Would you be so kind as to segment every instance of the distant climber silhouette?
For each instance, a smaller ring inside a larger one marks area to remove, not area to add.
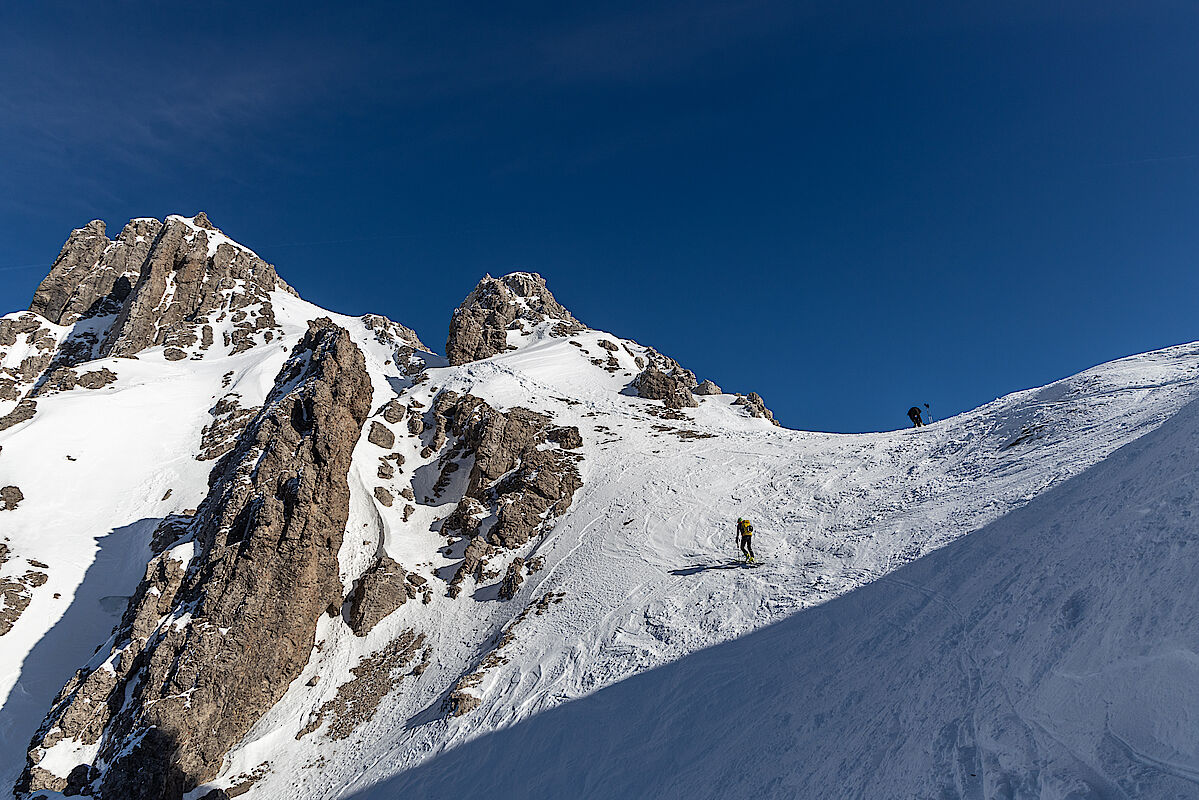
[[[920,427],[924,425],[924,421],[922,419],[920,407],[914,406],[909,409],[908,414],[909,419],[912,421],[914,427]]]

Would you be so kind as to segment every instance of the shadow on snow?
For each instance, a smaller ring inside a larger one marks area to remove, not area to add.
[[[87,663],[120,621],[128,600],[143,577],[151,553],[149,545],[153,531],[162,520],[155,518],[146,518],[114,530],[96,541],[99,549],[62,617],[42,637],[24,659],[19,677],[0,711],[0,775],[7,784],[4,791],[9,791],[24,766],[26,750],[33,735],[49,710],[57,694],[76,671]],[[45,597],[36,599],[26,615],[45,608]]]

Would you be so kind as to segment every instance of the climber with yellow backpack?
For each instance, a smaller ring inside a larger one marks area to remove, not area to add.
[[[740,550],[746,563],[755,563],[755,558],[752,547],[752,540],[754,528],[748,519],[738,518],[736,527]]]

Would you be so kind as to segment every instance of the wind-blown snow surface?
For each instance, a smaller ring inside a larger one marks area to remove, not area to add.
[[[621,393],[637,368],[622,345],[616,374],[594,365],[601,339],[639,347],[593,330],[554,339],[550,322],[511,338],[518,349],[467,366],[434,368],[415,386],[360,321],[331,314],[364,347],[378,408],[398,392],[427,406],[439,389],[471,392],[500,407],[525,406],[583,431],[583,487],[553,532],[508,555],[546,558],[512,601],[498,602],[495,581],[447,599],[442,589],[462,557],[433,528],[458,498],[420,503],[410,521],[374,502],[376,452],[360,441],[350,479],[353,500],[341,562],[347,590],[380,541],[395,560],[435,582],[434,603],[409,602],[360,639],[339,619],[321,619],[320,650],[283,699],[230,756],[221,787],[268,763],[246,797],[295,798],[457,796],[472,787],[493,796],[630,796],[979,797],[1196,796],[1199,761],[1186,724],[1197,718],[1194,592],[1186,583],[1195,460],[1192,399],[1199,395],[1199,346],[1187,345],[1106,364],[1042,389],[1021,392],[925,429],[858,435],[806,434],[745,417],[728,395],[704,397],[686,420],[662,419],[660,404]],[[167,363],[157,348],[130,360],[105,360],[120,378],[105,389],[39,398],[38,417],[0,434],[0,485],[19,484],[27,499],[0,519],[15,557],[44,561],[51,577],[0,647],[0,778],[12,782],[23,764],[25,745],[63,682],[102,643],[142,574],[155,521],[200,502],[210,464],[193,461],[200,432],[230,370],[248,405],[260,403],[288,351],[320,309],[278,292],[272,297],[283,340],[233,356]],[[434,660],[422,675],[406,678],[350,737],[332,740],[323,729],[295,738],[361,661],[407,628],[426,634]],[[445,718],[441,703],[459,678],[493,656],[474,692],[483,702],[462,718]],[[732,520],[753,518],[761,567],[735,566]],[[437,476],[408,438],[400,440],[419,501]]]

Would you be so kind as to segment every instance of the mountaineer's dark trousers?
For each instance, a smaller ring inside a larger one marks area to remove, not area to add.
[[[740,551],[746,556],[751,558],[755,557],[752,548],[752,535],[742,535],[740,538]]]

